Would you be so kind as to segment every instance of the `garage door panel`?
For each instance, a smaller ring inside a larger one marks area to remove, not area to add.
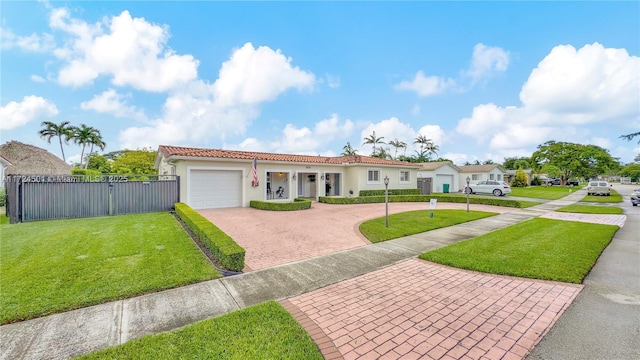
[[[190,206],[195,209],[234,207],[242,207],[242,171],[238,170],[191,170],[190,175],[190,186],[189,190],[190,198]]]

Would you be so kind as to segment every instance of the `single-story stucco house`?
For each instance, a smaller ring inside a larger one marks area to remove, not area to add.
[[[298,155],[199,148],[161,145],[158,149],[154,166],[160,175],[180,175],[180,200],[195,209],[235,207],[248,207],[251,200],[274,201],[290,201],[299,197],[316,200],[321,196],[336,196],[341,197],[358,196],[360,190],[385,190],[384,178],[389,177],[389,189],[409,189],[417,187],[417,172],[421,165],[359,155],[330,157],[324,156]],[[254,163],[256,169],[254,178]]]
[[[459,166],[460,171],[459,184],[459,189],[463,189],[466,185],[466,179],[468,176],[470,180],[470,184],[474,184],[480,181],[492,180],[499,181],[506,181],[506,170],[501,165],[495,164],[488,164],[484,165],[471,165]]]

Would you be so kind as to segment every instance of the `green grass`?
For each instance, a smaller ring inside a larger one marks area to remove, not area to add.
[[[420,255],[421,259],[455,267],[488,273],[508,275],[529,278],[576,283],[581,283],[605,248],[610,242],[618,228],[617,226],[574,222],[539,218],[535,218],[524,222],[465,241]]]
[[[612,206],[593,206],[585,205],[573,204],[558,209],[555,211],[562,212],[576,213],[595,214],[623,214],[623,210],[621,208]]]
[[[389,228],[385,228],[385,217],[373,219],[362,223],[359,228],[360,231],[370,242],[375,243],[432,230],[483,218],[496,215],[497,213],[477,211],[471,211],[468,213],[463,210],[433,210],[434,218],[430,217],[431,210],[417,210],[397,214],[389,215]]]
[[[553,186],[533,186],[524,188],[520,188],[512,187],[510,196],[519,197],[523,197],[541,199],[552,200],[556,200],[568,195],[572,192],[581,188],[582,187],[571,187],[559,186],[555,185]]]
[[[0,274],[2,289],[0,293],[0,323],[4,324],[105,302],[220,277],[219,273],[215,270],[171,214],[166,212],[82,219],[59,220],[0,225]]]
[[[218,360],[233,359],[243,360],[248,359],[319,359],[323,358],[315,343],[291,315],[276,302],[268,302],[219,317],[192,324],[182,329],[157,335],[152,335],[115,347],[89,354],[79,359],[214,359]]]
[[[618,193],[615,190],[611,189],[610,196],[601,196],[589,195],[580,200],[582,202],[607,203],[617,203],[622,202],[622,196]]]

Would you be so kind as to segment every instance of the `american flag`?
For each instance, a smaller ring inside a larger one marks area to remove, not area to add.
[[[259,183],[258,182],[257,163],[257,158],[255,157],[254,156],[252,168],[253,180],[252,185],[253,187],[257,187]]]

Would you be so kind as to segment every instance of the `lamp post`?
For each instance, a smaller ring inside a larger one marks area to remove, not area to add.
[[[385,219],[385,225],[388,229],[389,225],[388,214],[388,188],[389,180],[388,176],[385,175],[384,181],[385,187],[385,214],[386,212]]]
[[[467,185],[465,189],[467,206],[466,210],[468,214],[469,211],[469,193],[471,192],[470,189],[469,185],[470,183],[470,179],[467,175],[466,179],[466,183]]]

